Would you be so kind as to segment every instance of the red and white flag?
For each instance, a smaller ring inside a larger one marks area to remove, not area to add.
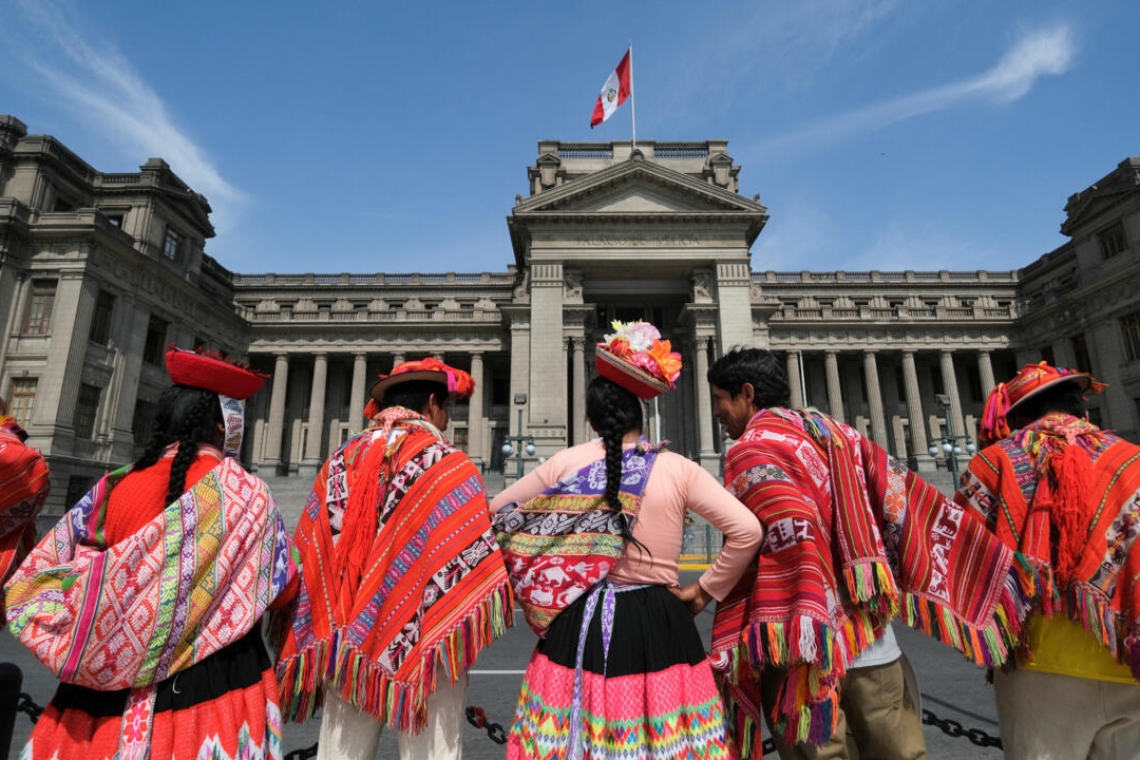
[[[592,115],[590,124],[591,128],[606,121],[613,113],[631,94],[631,49],[627,51],[615,69],[610,75],[603,86]]]

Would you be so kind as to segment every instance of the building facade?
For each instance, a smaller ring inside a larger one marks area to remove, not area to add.
[[[572,143],[541,140],[535,164],[527,169],[528,195],[517,196],[506,225],[515,262],[504,271],[478,273],[234,274],[202,252],[211,229],[208,203],[182,183],[160,159],[151,159],[138,174],[107,175],[94,171],[51,137],[30,135],[13,117],[0,117],[0,304],[0,390],[53,464],[53,509],[62,510],[75,492],[107,468],[128,461],[145,442],[149,408],[165,381],[153,345],[202,346],[242,357],[274,377],[248,404],[244,459],[253,468],[310,478],[330,449],[359,427],[369,384],[399,360],[432,355],[472,372],[478,392],[454,413],[452,435],[485,468],[517,472],[517,454],[504,455],[503,443],[531,435],[537,451],[522,466],[591,436],[584,414],[585,386],[593,374],[593,349],[613,320],[648,319],[661,327],[687,364],[677,391],[660,397],[649,410],[650,432],[715,472],[724,446],[703,377],[711,361],[734,345],[768,347],[786,359],[794,402],[818,407],[848,422],[923,471],[946,465],[927,450],[944,435],[973,435],[988,390],[1027,361],[1043,358],[1091,370],[1112,387],[1093,402],[1093,417],[1136,440],[1140,424],[1140,159],[1127,159],[1110,176],[1070,198],[1062,231],[1073,240],[1018,271],[776,272],[754,269],[750,250],[769,218],[757,195],[744,195],[727,141]]]

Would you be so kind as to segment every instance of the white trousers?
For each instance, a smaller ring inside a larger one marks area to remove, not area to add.
[[[462,752],[468,678],[465,673],[456,684],[442,683],[431,696],[427,703],[428,723],[424,730],[418,734],[398,732],[399,760],[461,760]],[[369,714],[348,703],[326,686],[317,756],[317,760],[374,760],[379,742],[384,725]]]

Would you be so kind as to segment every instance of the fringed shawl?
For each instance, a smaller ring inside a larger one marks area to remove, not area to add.
[[[470,459],[411,415],[385,424],[394,435],[385,435],[384,428],[371,428],[349,439],[322,467],[294,536],[302,562],[302,583],[294,604],[274,623],[283,636],[277,667],[284,717],[301,723],[310,718],[323,699],[322,686],[327,683],[345,699],[396,730],[418,732],[426,725],[428,699],[441,677],[453,683],[474,663],[479,652],[513,624],[513,598],[501,555],[490,525],[489,508],[480,474]],[[330,514],[336,514],[342,530],[334,537]]]
[[[132,537],[107,548],[103,531],[110,491],[131,470],[127,466],[104,477],[33,550],[5,587],[10,630],[59,680],[99,690],[131,689],[127,709],[145,717],[143,729],[125,738],[124,757],[146,750],[154,699],[154,685],[201,661],[249,633],[295,573],[286,526],[262,480],[244,471],[235,460],[227,458]]]
[[[49,470],[41,454],[24,444],[22,432],[11,417],[0,416],[0,584],[5,581],[36,543],[35,519],[41,510],[50,490]],[[3,604],[0,604],[0,625],[4,622]]]
[[[754,583],[742,582],[716,609],[711,657],[723,676],[727,701],[744,757],[760,748],[760,678],[765,665],[787,670],[773,718],[788,741],[821,744],[833,734],[838,716],[839,682],[855,657],[878,637],[882,629],[896,616],[989,667],[1004,662],[1017,639],[1032,590],[1032,574],[976,520],[890,455],[846,425],[815,412],[773,408],[759,412],[726,456],[725,484],[768,528]]]
[[[1038,571],[1039,607],[1043,615],[1065,614],[1107,648],[1117,660],[1130,666],[1133,676],[1140,680],[1140,565],[1136,539],[1140,534],[1140,448],[1077,418],[1060,414],[1047,416],[979,452],[969,465],[958,499],[979,513],[1004,543],[1029,557]],[[1067,562],[1057,561],[1066,552],[1070,555]]]

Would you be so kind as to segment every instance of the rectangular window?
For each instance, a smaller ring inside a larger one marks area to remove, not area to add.
[[[1074,368],[1081,372],[1092,373],[1091,361],[1087,346],[1085,335],[1081,334],[1071,338],[1071,343],[1076,365]]]
[[[115,297],[107,291],[100,290],[98,295],[89,336],[89,340],[99,345],[105,346],[109,344]]]
[[[8,412],[23,428],[30,423],[34,406],[38,382],[37,378],[22,377],[12,379],[10,395],[8,406]]]
[[[71,506],[76,503],[86,495],[96,483],[97,479],[82,475],[71,475],[68,479],[66,503]]]
[[[195,336],[193,342],[193,346],[195,350],[201,349],[204,350],[208,350],[208,341],[204,338],[199,336]]]
[[[143,356],[145,362],[158,366],[162,366],[164,358],[164,353],[167,341],[168,323],[162,320],[152,316],[148,324]]]
[[[97,386],[81,384],[79,389],[73,421],[76,437],[82,439],[92,439],[101,393],[101,389]]]
[[[1124,229],[1122,222],[1117,223],[1098,234],[1103,259],[1107,260],[1121,253],[1127,249],[1127,242]]]
[[[108,222],[111,226],[122,229],[123,224],[124,220],[124,216],[120,214],[107,215]]]
[[[1041,359],[1051,365],[1056,366],[1056,364],[1053,347],[1051,345],[1040,348]]]
[[[1122,332],[1127,356],[1129,360],[1135,360],[1140,359],[1140,311],[1129,314],[1120,319]]]
[[[166,231],[163,246],[163,252],[166,257],[171,260],[177,260],[181,244],[181,236],[174,230],[169,227]]]
[[[53,280],[34,280],[32,284],[31,295],[24,318],[23,333],[37,335],[49,334],[57,286],[57,282]]]

